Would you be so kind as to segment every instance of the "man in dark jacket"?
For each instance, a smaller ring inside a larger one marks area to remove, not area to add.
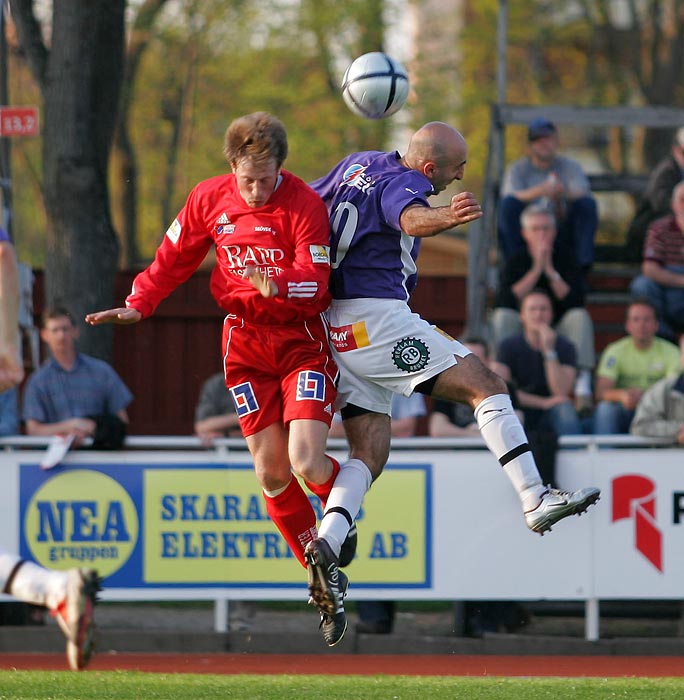
[[[651,222],[671,213],[670,202],[673,189],[684,177],[684,126],[676,131],[671,149],[671,153],[657,164],[650,176],[647,185],[626,235],[626,260],[633,262],[640,262],[646,233]]]

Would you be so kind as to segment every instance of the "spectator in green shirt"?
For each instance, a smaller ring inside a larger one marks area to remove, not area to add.
[[[596,392],[597,404],[594,416],[594,434],[613,434],[628,433],[638,403],[645,391],[662,378],[679,374],[680,367],[678,347],[672,343],[657,336],[658,322],[656,310],[650,301],[638,298],[630,303],[627,310],[625,325],[627,336],[607,346],[601,357],[596,374]]]

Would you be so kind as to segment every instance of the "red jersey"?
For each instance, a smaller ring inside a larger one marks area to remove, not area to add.
[[[178,286],[187,280],[203,261],[211,246],[215,245],[217,263],[212,273],[210,286],[212,294],[222,309],[251,323],[274,325],[297,323],[317,316],[329,306],[328,280],[330,273],[329,248],[329,220],[326,207],[317,194],[303,181],[287,171],[281,171],[282,177],[267,203],[260,208],[251,208],[243,201],[234,174],[221,175],[196,184],[185,205],[167,231],[151,265],[136,277],[126,303],[146,317],[152,314],[159,303]],[[246,266],[253,266],[276,282],[278,289],[277,297],[265,299],[243,274]]]
[[[674,214],[653,221],[648,230],[643,253],[643,259],[653,261],[663,267],[684,265],[684,232],[680,229]]]

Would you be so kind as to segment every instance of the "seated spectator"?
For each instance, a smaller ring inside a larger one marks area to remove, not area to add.
[[[594,434],[611,434],[628,433],[635,409],[645,390],[664,377],[679,374],[679,350],[672,342],[656,337],[658,322],[655,307],[647,300],[632,300],[627,309],[625,327],[628,335],[608,345],[602,354],[596,374],[596,392],[597,404],[594,415]]]
[[[640,199],[633,219],[628,229],[626,239],[625,260],[632,262],[640,262],[643,251],[645,237],[649,226],[653,221],[672,213],[670,205],[673,189],[684,177],[684,126],[676,131],[671,149],[671,153],[657,164],[650,175],[644,193]]]
[[[206,446],[210,446],[215,438],[230,437],[242,437],[235,405],[231,395],[225,384],[225,378],[223,372],[218,372],[207,379],[202,386],[199,399],[195,409],[195,416],[194,429],[196,434]]]
[[[584,307],[584,290],[579,269],[571,254],[558,248],[554,215],[538,205],[531,205],[520,215],[524,247],[513,255],[502,267],[495,307],[491,319],[492,344],[496,349],[504,338],[519,333],[521,328],[520,309],[522,299],[533,289],[539,289],[547,294],[552,304],[552,324],[558,333],[572,340],[576,346],[579,380],[574,390],[578,403],[591,404],[591,377],[595,362],[594,337],[593,325],[590,315]]]
[[[111,425],[116,421],[124,427],[128,424],[127,407],[132,399],[132,394],[111,366],[105,362],[77,351],[78,327],[69,311],[60,307],[44,311],[42,320],[41,337],[50,351],[50,357],[28,379],[23,396],[23,417],[28,435],[47,436],[72,436],[76,447],[86,438],[93,438],[98,446],[96,431],[100,425]]]
[[[684,182],[680,182],[673,190],[671,204],[673,214],[656,220],[649,227],[644,247],[641,274],[633,280],[630,289],[633,296],[647,298],[653,303],[660,319],[659,334],[674,341],[674,331],[684,329]]]
[[[545,291],[535,288],[521,298],[520,319],[522,326],[522,333],[504,338],[498,347],[495,371],[506,381],[516,387],[518,405],[523,411],[526,430],[540,429],[551,430],[557,435],[582,434],[580,419],[571,398],[576,377],[576,351],[573,343],[555,331],[551,325],[553,316],[551,299]]]
[[[598,212],[596,202],[591,194],[588,179],[579,163],[569,158],[558,155],[559,140],[555,125],[548,120],[539,117],[530,123],[528,129],[528,155],[512,163],[504,174],[498,211],[498,230],[501,249],[505,261],[524,248],[519,225],[521,211],[530,204],[539,204],[550,209],[559,223],[559,240],[562,247],[576,252],[577,263],[585,276],[594,261],[594,241],[598,223]]]
[[[630,432],[634,435],[645,437],[664,438],[671,440],[673,444],[684,445],[684,372],[680,372],[677,376],[664,378],[657,382],[645,392],[638,404],[635,415],[631,425]],[[679,340],[681,359],[681,366],[684,367],[684,334]]]

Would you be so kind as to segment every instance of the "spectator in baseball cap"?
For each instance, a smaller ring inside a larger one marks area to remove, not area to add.
[[[557,128],[551,120],[540,116],[528,124],[527,155],[512,163],[504,174],[498,213],[498,234],[504,263],[513,255],[526,249],[521,233],[520,215],[529,204],[542,205],[554,214],[557,224],[557,234],[556,245],[573,256],[585,278],[594,261],[594,240],[598,224],[598,212],[596,202],[591,193],[587,176],[578,162],[558,154],[559,140]]]
[[[548,136],[558,134],[555,125],[547,119],[543,118],[535,118],[528,126],[528,141],[531,142]]]

